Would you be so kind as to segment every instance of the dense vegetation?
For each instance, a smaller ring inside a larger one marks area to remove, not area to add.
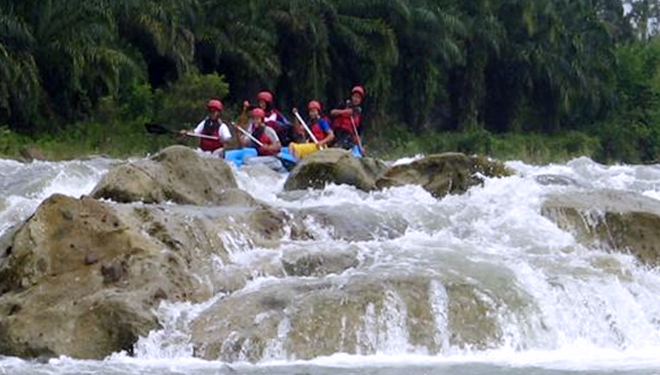
[[[585,154],[603,161],[648,162],[660,157],[660,42],[655,37],[660,19],[660,0],[130,0],[3,0],[0,4],[0,153],[15,153],[18,146],[37,140],[41,147],[129,153],[161,147],[143,134],[141,124],[153,120],[180,126],[198,121],[203,115],[203,102],[210,96],[220,96],[234,108],[262,88],[274,90],[278,104],[285,109],[303,105],[312,97],[331,104],[345,99],[351,86],[359,82],[367,87],[367,134],[370,149],[407,152],[460,150],[509,157],[547,158]]]

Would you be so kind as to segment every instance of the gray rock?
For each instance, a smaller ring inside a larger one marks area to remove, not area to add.
[[[238,188],[230,167],[222,160],[215,158],[201,156],[195,151],[183,146],[170,146],[151,158],[121,165],[114,167],[104,176],[91,193],[94,198],[103,198],[123,203],[132,202],[157,203],[168,201],[183,204],[205,205],[214,204],[223,204],[226,199],[225,195],[230,194],[236,199],[237,193],[230,190]],[[244,199],[249,200],[246,193]]]
[[[102,359],[114,352],[131,349],[137,338],[160,326],[153,310],[161,300],[201,302],[222,291],[231,292],[243,287],[254,275],[248,269],[237,272],[218,273],[210,259],[216,257],[226,264],[231,263],[223,240],[218,233],[228,233],[250,239],[254,246],[276,246],[284,234],[289,217],[283,213],[261,205],[199,208],[190,206],[126,205],[101,202],[89,197],[78,199],[54,194],[40,205],[33,216],[17,229],[8,248],[0,261],[0,354],[24,357],[57,356]]]
[[[480,175],[487,177],[498,177],[507,176],[513,174],[500,162],[492,161],[482,157],[469,157],[460,153],[446,153],[435,155],[431,155],[408,164],[398,165],[389,169],[375,182],[379,188],[383,188],[413,184],[421,186],[435,197],[439,198],[449,194],[463,193],[471,187],[482,183],[483,179]]]
[[[303,159],[290,174],[284,186],[285,190],[321,189],[330,183],[350,185],[364,191],[371,191],[376,189],[375,181],[380,173],[387,169],[386,164],[378,160],[367,158],[356,158],[348,151],[335,148],[321,150]]]
[[[559,227],[572,233],[579,242],[588,247],[631,253],[641,262],[648,265],[656,266],[660,265],[660,202],[637,193],[613,190],[601,190],[599,191],[574,191],[549,195],[543,205],[542,214],[556,223]]]

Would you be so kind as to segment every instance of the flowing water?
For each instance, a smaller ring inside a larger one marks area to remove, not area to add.
[[[322,191],[283,193],[284,176],[235,170],[240,187],[273,206],[289,211],[307,210],[343,220],[306,223],[314,232],[313,240],[283,239],[277,250],[246,246],[250,239],[228,238],[226,233],[218,233],[229,246],[233,266],[254,270],[254,275],[246,285],[228,296],[219,294],[203,304],[162,303],[157,312],[163,327],[138,340],[133,357],[118,352],[102,361],[87,361],[62,358],[34,361],[0,356],[0,374],[361,374],[660,374],[660,272],[638,265],[632,256],[586,248],[540,213],[544,197],[550,193],[612,189],[639,193],[660,200],[660,166],[603,166],[581,157],[564,165],[533,166],[518,162],[507,163],[518,173],[510,178],[492,179],[462,195],[436,199],[422,189],[412,185],[368,194],[346,186],[329,186]],[[306,360],[297,359],[289,338],[305,330],[290,316],[282,317],[257,362],[238,357],[230,363],[193,358],[191,332],[195,319],[223,299],[239,299],[270,290],[313,286],[322,283],[336,289],[375,284],[380,294],[378,302],[370,303],[353,321],[343,320],[339,336],[332,338],[344,350]],[[88,193],[104,173],[119,160],[93,159],[84,161],[19,163],[0,159],[0,236],[31,215],[42,200],[56,192],[76,197]],[[357,264],[339,272],[321,276],[294,277],[272,272],[266,265],[291,254],[316,251],[356,254]],[[457,312],[448,301],[457,288],[467,288],[476,305]],[[423,313],[405,290],[418,279],[425,280]],[[472,337],[480,345],[460,345],[462,335]],[[548,175],[556,183],[540,184]],[[471,309],[477,309],[478,319],[471,319]],[[393,280],[404,283],[395,289]],[[432,337],[421,342],[418,337]]]

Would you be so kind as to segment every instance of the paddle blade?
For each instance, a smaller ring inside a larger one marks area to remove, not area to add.
[[[163,134],[174,133],[175,131],[169,129],[159,124],[150,123],[146,123],[148,124],[145,124],[145,129],[146,129],[148,133],[155,134]]]

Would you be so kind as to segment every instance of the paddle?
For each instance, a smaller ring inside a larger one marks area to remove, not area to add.
[[[306,123],[302,118],[296,108],[294,108],[293,111],[294,114],[298,120],[302,125],[314,143],[318,145],[319,143],[318,139],[315,136],[311,131]]]
[[[232,126],[233,126],[238,130],[259,146],[262,147],[265,145],[257,139],[251,134],[247,131],[241,127],[232,122]]]
[[[220,139],[217,137],[207,135],[192,133],[194,132],[184,132],[182,133],[178,131],[170,129],[162,125],[153,123],[145,123],[145,127],[148,133],[155,134],[182,134],[188,136],[202,138],[216,140]]]
[[[291,170],[297,163],[297,160],[291,155],[282,151],[280,151],[276,156],[283,164],[287,170]],[[232,127],[233,126],[260,147],[265,145],[257,139],[251,134],[247,131],[241,127],[234,123],[232,123]],[[282,150],[286,149],[283,146]]]
[[[360,152],[363,156],[365,155],[362,143],[361,138],[357,130],[357,128],[354,120],[352,114],[350,117],[352,125],[356,138]]]

